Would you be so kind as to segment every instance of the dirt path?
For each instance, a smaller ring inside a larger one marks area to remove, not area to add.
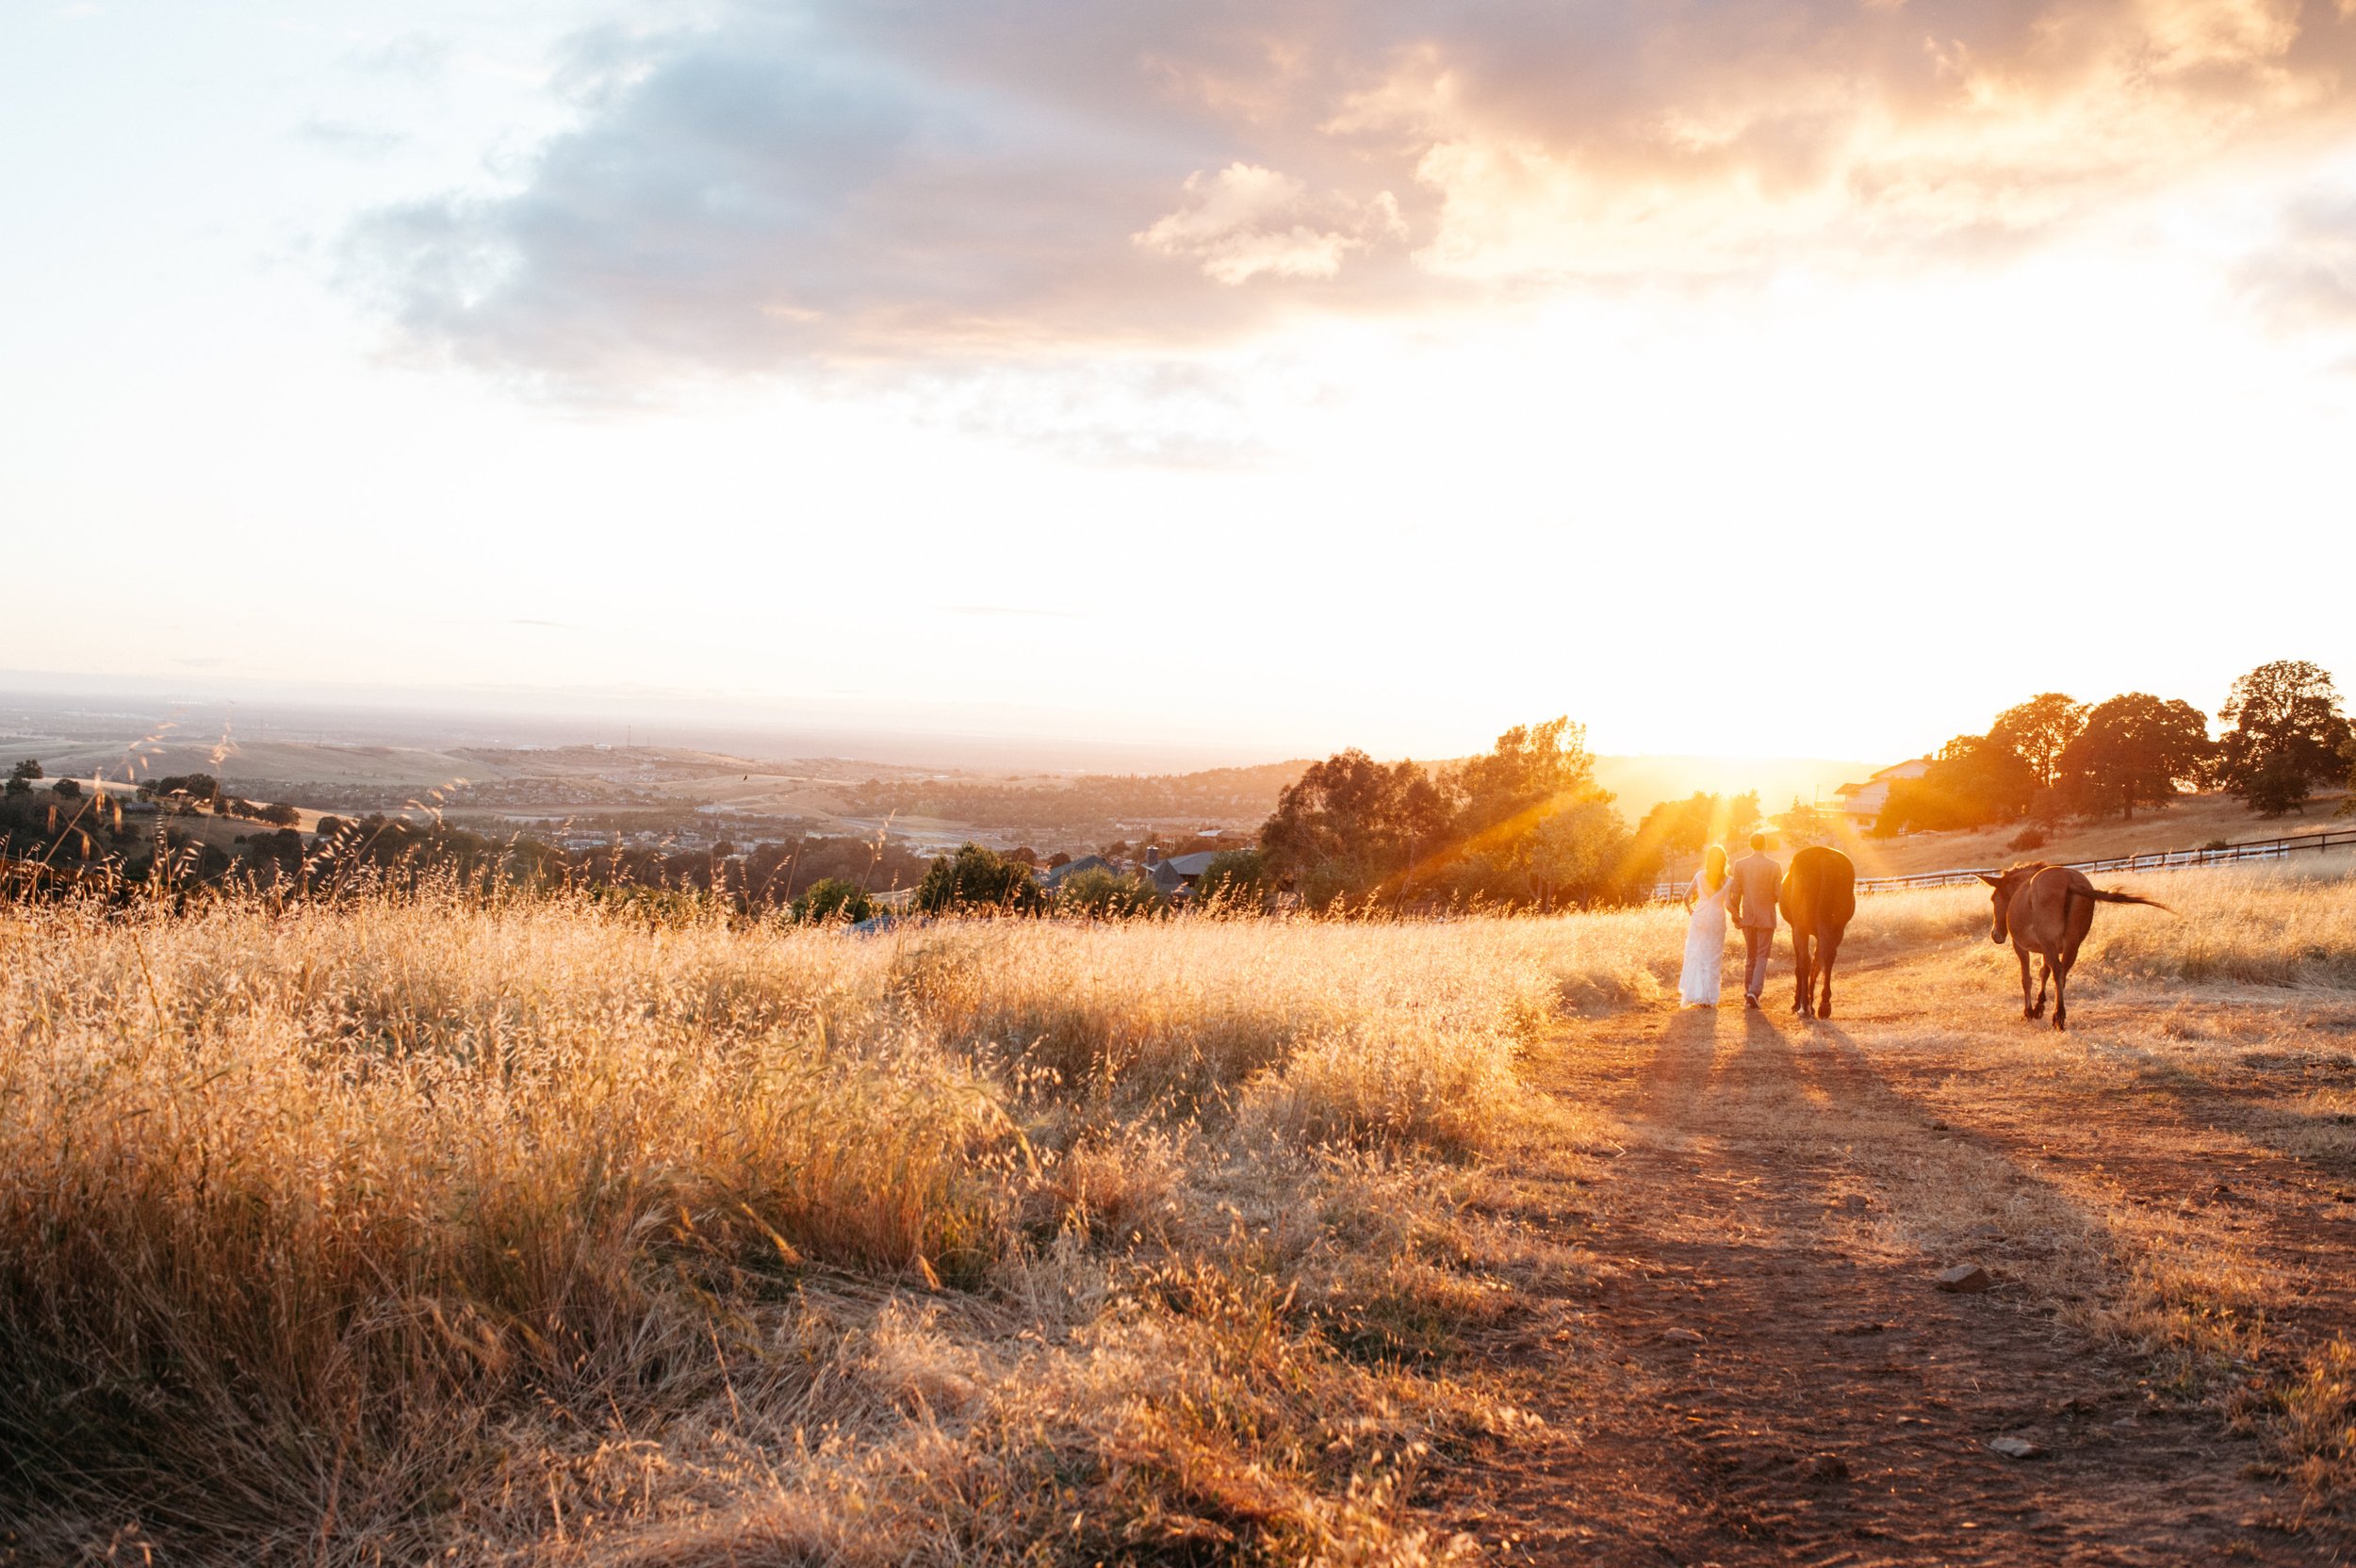
[[[1849,977],[1848,1000],[1878,1010],[1813,1026],[1780,1011],[1649,1012],[1578,1026],[1532,1069],[1541,1086],[1575,1105],[1611,1107],[1617,1126],[1595,1175],[1534,1179],[1528,1205],[1595,1255],[1592,1280],[1561,1295],[1497,1356],[1506,1379],[1549,1423],[1541,1434],[1497,1445],[1442,1480],[1443,1514],[1507,1561],[1720,1564],[2318,1562],[2339,1560],[2321,1536],[2285,1532],[2280,1486],[2244,1474],[2263,1458],[2255,1435],[2229,1430],[2214,1352],[2194,1380],[2099,1329],[2122,1277],[2157,1245],[2184,1251],[2184,1278],[2282,1294],[2287,1310],[2254,1356],[2282,1355],[2345,1326],[2356,1264],[2356,1211],[2331,1197],[2332,1157],[2265,1140],[2266,1109],[2185,1088],[2153,1093],[2131,1042],[2184,1017],[2184,1002],[2102,998],[2098,1038],[2055,1043],[1993,1010],[1957,1030],[1953,979],[1893,964]],[[1997,1282],[1982,1294],[1941,1293],[1932,1277],[1951,1263],[1983,1264]],[[2007,1458],[1991,1442],[2031,1444],[2030,1457]]]

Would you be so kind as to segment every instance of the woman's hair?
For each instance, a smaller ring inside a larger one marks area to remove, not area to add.
[[[1702,874],[1706,887],[1714,894],[1727,880],[1727,852],[1722,845],[1710,844],[1704,849]]]

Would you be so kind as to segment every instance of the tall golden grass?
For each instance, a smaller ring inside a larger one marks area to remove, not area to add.
[[[2096,880],[2166,901],[2179,918],[2172,920],[2097,920],[2085,958],[2125,972],[2195,983],[2232,982],[2259,986],[2356,986],[2356,888],[2345,855],[2306,862],[2256,863],[2249,866]]]
[[[2097,909],[2074,973],[2114,979],[2341,988],[2356,985],[2356,882],[2348,855],[2302,860],[2091,877],[2095,885],[2160,900],[2165,913],[2102,905]],[[1943,939],[1988,931],[1992,910],[1986,888],[1967,886],[1867,898],[1851,931],[1874,928],[1883,939],[1909,949]],[[1972,971],[2018,974],[2009,947],[1998,953],[1984,947],[1956,955]]]
[[[1393,926],[1207,921],[1087,927],[981,921],[878,937],[706,921],[655,924],[574,899],[498,901],[431,892],[286,909],[228,899],[184,915],[61,905],[0,908],[0,1513],[44,1549],[158,1542],[178,1560],[493,1559],[520,1551],[691,1562],[761,1544],[865,1561],[1095,1558],[1283,1540],[1324,1557],[1415,1561],[1446,1553],[1407,1524],[1399,1489],[1420,1444],[1499,1414],[1415,1374],[1451,1317],[1487,1298],[1447,1223],[1480,1151],[1515,1114],[1513,1057],[1562,1010],[1658,996],[1663,914]]]
[[[160,1560],[713,1562],[788,1556],[875,1563],[1190,1559],[1211,1552],[1410,1564],[1452,1557],[1407,1504],[1430,1450],[1520,1418],[1448,1370],[1448,1345],[1510,1296],[1473,1220],[1486,1167],[1527,1113],[1514,1060],[1567,1013],[1669,1004],[1682,942],[1682,910],[1394,923],[1194,919],[1116,924],[958,921],[862,937],[570,898],[482,897],[432,889],[296,906],[230,897],[189,908],[0,905],[0,1544],[41,1560],[161,1549]],[[2146,879],[2186,918],[2099,919],[2086,961],[2116,972],[2291,984],[2356,974],[2356,893],[2264,871]],[[1986,896],[1961,889],[1866,900],[1844,959],[1947,948],[1984,980]]]

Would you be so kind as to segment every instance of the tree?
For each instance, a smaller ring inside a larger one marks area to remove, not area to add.
[[[2130,819],[2137,803],[2157,803],[2200,781],[2207,768],[2213,750],[2203,714],[2182,700],[2164,700],[2146,693],[2126,693],[2109,699],[2090,710],[2086,727],[2063,755],[2064,786],[2093,810],[2116,808]]]
[[[794,921],[801,923],[859,923],[874,918],[875,908],[865,890],[847,879],[830,877],[820,879],[792,903],[791,911]]]
[[[43,777],[42,765],[38,760],[27,759],[20,761],[12,768],[5,787],[6,794],[13,796],[30,793],[32,781]]]
[[[1697,855],[1706,844],[1714,842],[1731,846],[1740,844],[1761,822],[1759,797],[1756,791],[1729,797],[1698,792],[1684,800],[1659,802],[1647,812],[1635,832],[1641,843],[1668,854]]]
[[[1467,841],[1501,828],[1511,831],[1518,823],[1565,799],[1595,795],[1594,759],[1584,743],[1584,727],[1560,716],[1536,726],[1517,726],[1498,736],[1490,753],[1469,759],[1449,772],[1441,788],[1459,799],[1457,832]]]
[[[1585,745],[1583,727],[1560,715],[1540,725],[1515,727],[1498,736],[1490,752],[1464,761],[1443,776],[1440,788],[1456,803],[1444,873],[1456,897],[1552,908],[1559,902],[1593,903],[1608,897],[1631,859],[1627,825],[1594,779],[1594,758]]]
[[[1446,847],[1454,818],[1449,798],[1423,767],[1408,760],[1385,767],[1353,747],[1313,765],[1280,794],[1276,809],[1262,825],[1259,841],[1268,868],[1278,875],[1296,879],[1313,904],[1366,894],[1389,880],[1407,874],[1414,860]]]
[[[186,776],[168,776],[155,780],[149,792],[160,796],[182,795],[194,802],[210,801],[220,795],[219,781],[212,776],[201,772]]]
[[[1216,903],[1231,907],[1257,907],[1264,902],[1268,890],[1268,869],[1262,853],[1252,849],[1220,851],[1213,856],[1195,888],[1197,903]]]
[[[2250,809],[2266,818],[2277,818],[2291,810],[2301,810],[2311,792],[2311,783],[2288,759],[2278,757],[2269,760],[2246,781],[2239,792]]]
[[[1834,844],[1840,837],[1838,821],[1835,815],[1813,804],[1804,804],[1794,795],[1790,808],[1776,820],[1778,834],[1784,844],[1795,846]]]
[[[2217,776],[2226,788],[2269,818],[2304,801],[2312,785],[2338,777],[2342,771],[2341,751],[2351,740],[2351,729],[2330,673],[2306,661],[2278,661],[2258,666],[2236,679],[2217,718],[2229,727],[2217,747]]]
[[[1658,849],[1641,849],[1619,812],[1605,798],[1596,795],[1551,812],[1529,834],[1525,863],[1536,904],[1545,908],[1633,903],[1658,875],[1661,859]]]
[[[2038,785],[2033,768],[2009,747],[1998,744],[1991,736],[1964,735],[1950,739],[1921,778],[1894,782],[1873,831],[1879,838],[1908,830],[1943,831],[1984,826],[1993,823],[2013,821],[2026,812]]]
[[[2050,789],[2060,780],[2062,757],[2086,726],[2089,707],[2064,694],[2044,692],[1998,714],[1985,738],[1991,744],[2013,754],[2028,768],[2039,787]]]
[[[1104,918],[1122,918],[1157,911],[1166,902],[1151,879],[1136,873],[1120,873],[1104,867],[1092,867],[1067,877],[1057,890],[1055,903],[1058,912]]]
[[[935,858],[918,888],[914,902],[925,913],[942,913],[969,907],[1023,912],[1038,907],[1041,895],[1028,867],[1007,860],[985,847],[970,841],[960,846],[955,856]]]
[[[83,792],[79,781],[71,777],[64,777],[57,780],[52,787],[53,792],[61,797],[72,799],[80,797]]]
[[[245,841],[249,866],[257,873],[267,871],[275,875],[291,875],[300,872],[303,865],[303,850],[302,835],[290,828],[282,828],[277,831],[254,834]]]

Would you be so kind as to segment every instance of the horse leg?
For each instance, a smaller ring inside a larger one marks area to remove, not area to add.
[[[2070,965],[2067,956],[2049,960],[2049,967],[2053,974],[2054,993],[2053,1028],[2058,1031],[2066,1030],[2066,979]]]
[[[2053,957],[2050,955],[2040,955],[2037,992],[2035,1005],[2029,1016],[2033,1018],[2041,1018],[2044,1014],[2048,986],[2053,973]]]
[[[2019,960],[2021,974],[2021,987],[2023,1003],[2023,1019],[2035,1019],[2040,1016],[2042,1004],[2041,1000],[2033,1007],[2031,1001],[2031,980],[2030,955],[2026,947],[2016,941],[2015,950]]]
[[[1803,1018],[1811,1016],[1810,1000],[1811,973],[1811,944],[1808,931],[1796,924],[1792,928],[1795,978],[1795,1003],[1793,1011]]]
[[[1832,1017],[1832,976],[1842,933],[1837,930],[1828,935],[1819,937],[1815,959],[1821,988],[1816,1017],[1828,1020]]]

